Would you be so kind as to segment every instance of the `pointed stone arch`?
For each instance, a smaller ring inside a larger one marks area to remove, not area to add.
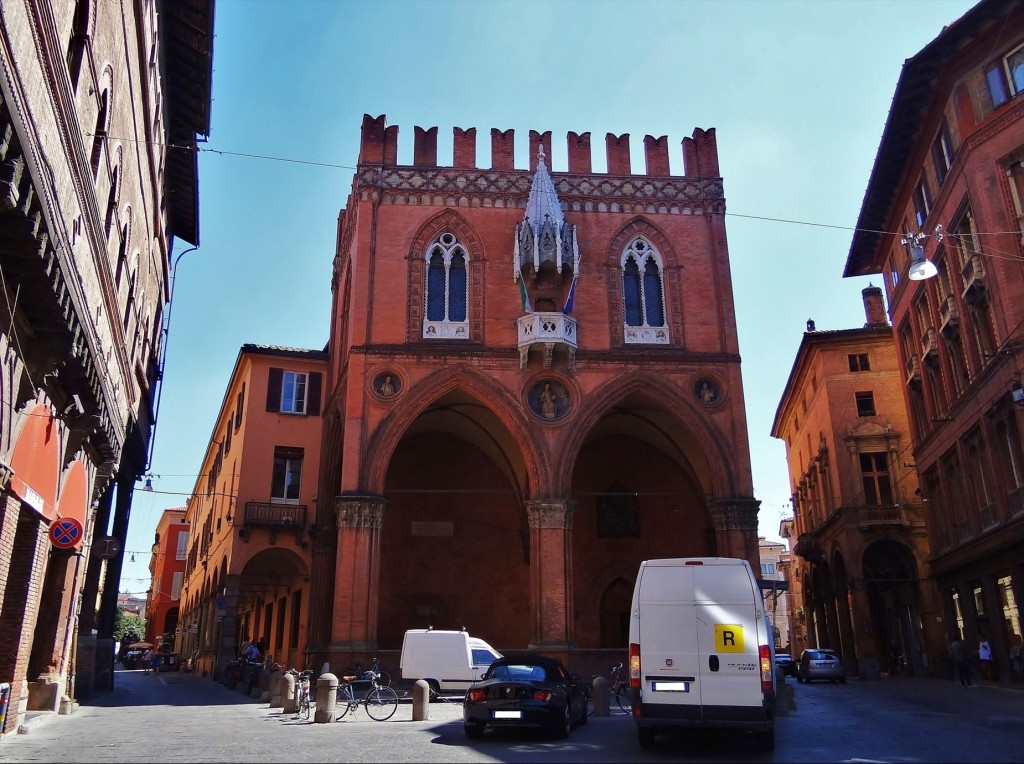
[[[622,291],[622,279],[620,271],[620,260],[623,252],[634,237],[643,236],[658,250],[663,266],[662,275],[666,317],[672,345],[681,345],[684,337],[681,267],[679,259],[671,240],[658,226],[642,215],[637,215],[618,229],[611,238],[606,253],[605,270],[610,276],[608,285],[610,306],[609,338],[612,347],[624,347],[623,327],[625,322],[625,309]]]
[[[739,486],[726,438],[712,426],[685,390],[660,377],[645,372],[618,378],[589,394],[583,402],[578,414],[562,434],[554,451],[558,456],[554,469],[553,495],[569,495],[576,460],[588,434],[602,418],[616,406],[631,396],[640,395],[659,405],[693,437],[700,450],[691,455],[700,457],[706,472],[702,481],[709,496],[720,497],[736,496]]]
[[[386,473],[393,453],[412,423],[434,402],[448,394],[458,391],[467,393],[483,403],[510,435],[518,449],[522,462],[520,486],[530,496],[543,495],[551,483],[551,466],[542,440],[536,427],[527,419],[520,402],[508,390],[476,370],[464,367],[443,369],[418,382],[400,407],[396,407],[368,437],[366,451],[361,463],[359,490],[379,494],[383,493]]]
[[[486,290],[486,254],[483,240],[473,225],[455,209],[446,208],[426,220],[419,228],[413,237],[408,256],[408,277],[407,338],[408,342],[423,342],[422,331],[425,308],[426,253],[429,246],[442,233],[449,232],[455,235],[466,250],[467,259],[469,295],[467,305],[471,342],[484,342],[483,324],[484,306],[484,294]]]

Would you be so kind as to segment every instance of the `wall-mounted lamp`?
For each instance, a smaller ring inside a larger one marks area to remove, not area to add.
[[[1015,381],[1011,387],[1011,398],[1014,404],[1019,407],[1024,407],[1024,388],[1019,381]]]

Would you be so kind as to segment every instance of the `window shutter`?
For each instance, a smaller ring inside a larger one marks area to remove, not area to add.
[[[268,380],[267,400],[266,411],[276,412],[280,411],[282,388],[283,370],[280,368],[270,368]]]
[[[307,414],[313,416],[319,416],[321,403],[322,375],[320,372],[309,372],[308,389]]]

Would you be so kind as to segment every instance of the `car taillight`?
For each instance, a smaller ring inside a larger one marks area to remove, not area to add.
[[[548,691],[538,690],[533,692],[533,699],[539,701],[544,702],[548,702],[551,698],[552,694]]]
[[[641,684],[640,679],[641,675],[640,648],[638,643],[631,643],[629,646],[629,677],[630,687],[639,688]]]
[[[469,701],[473,703],[478,702],[482,700],[486,697],[486,691],[483,689],[469,689],[467,696]]]
[[[773,689],[773,678],[774,668],[772,664],[771,651],[769,645],[759,645],[759,652],[762,692],[771,692]]]

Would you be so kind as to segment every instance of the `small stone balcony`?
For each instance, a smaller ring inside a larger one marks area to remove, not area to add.
[[[568,355],[568,367],[573,369],[575,362],[575,355],[577,348],[577,321],[572,316],[559,312],[540,312],[524,315],[518,319],[518,346],[520,353],[520,366],[525,369],[531,348],[538,347],[543,351],[544,368],[551,368],[555,352],[563,349]]]

